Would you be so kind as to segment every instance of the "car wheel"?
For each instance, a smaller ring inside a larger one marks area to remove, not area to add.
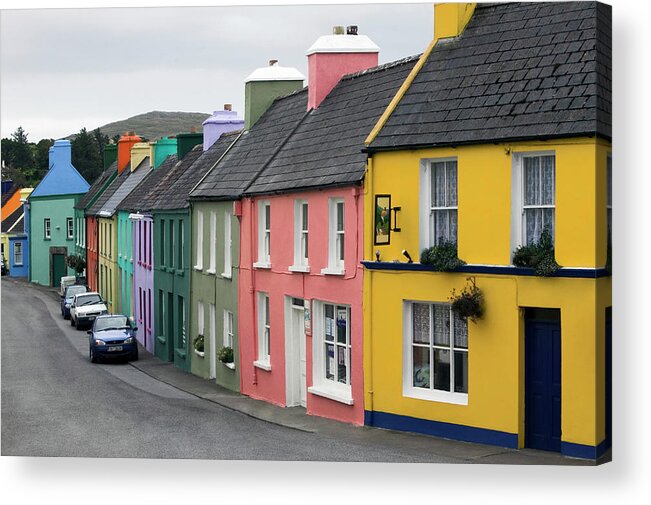
[[[70,318],[70,322],[71,326],[75,327],[73,326],[75,326],[75,322],[72,316]]]
[[[97,357],[92,347],[93,346],[89,346],[89,357],[91,362],[93,363],[97,363]]]
[[[136,349],[131,355],[129,359],[129,361],[137,361],[139,358],[138,354],[138,350]]]

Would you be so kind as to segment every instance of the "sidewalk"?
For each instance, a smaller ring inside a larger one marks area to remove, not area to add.
[[[420,445],[427,444],[433,453],[459,458],[469,463],[582,466],[594,466],[595,461],[568,458],[556,453],[526,449],[511,449],[457,441],[417,434],[387,430],[371,427],[358,427],[325,418],[307,415],[305,408],[299,407],[286,408],[277,406],[233,392],[217,385],[214,380],[204,379],[182,370],[167,362],[163,362],[139,345],[139,360],[128,364],[153,378],[194,396],[217,404],[226,408],[266,422],[305,432],[371,441],[377,437],[391,436],[395,444]],[[14,278],[10,280],[26,287],[40,291],[59,303],[58,289],[28,283],[24,280]],[[599,463],[611,461],[611,450],[599,459]]]

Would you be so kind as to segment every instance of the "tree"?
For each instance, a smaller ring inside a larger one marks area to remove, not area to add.
[[[40,178],[35,174],[36,164],[34,156],[34,144],[28,142],[28,135],[20,125],[15,132],[11,134],[11,138],[2,138],[0,148],[2,152],[2,178],[5,180],[13,180],[20,185],[33,185],[39,182]]]
[[[35,151],[34,155],[36,164],[36,176],[41,180],[49,168],[49,151],[50,147],[54,144],[54,139],[42,139],[37,143],[35,147]]]
[[[82,128],[71,142],[72,146],[72,163],[81,175],[91,184],[101,172],[103,168],[102,157],[95,136],[87,131],[86,128]]]

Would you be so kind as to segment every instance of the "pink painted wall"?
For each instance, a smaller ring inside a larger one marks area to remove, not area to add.
[[[351,312],[351,387],[354,405],[349,405],[307,392],[307,413],[363,426],[364,417],[363,396],[363,315],[362,311],[363,269],[360,263],[363,253],[363,196],[359,187],[348,187],[321,191],[294,193],[287,195],[243,199],[242,205],[239,292],[239,328],[241,368],[241,393],[282,406],[286,406],[285,319],[285,296],[349,305]],[[344,276],[323,275],[319,272],[328,265],[328,198],[344,198],[345,237]],[[288,272],[288,267],[294,263],[294,203],[296,199],[308,201],[309,274]],[[271,335],[270,372],[252,365],[257,358],[258,329],[257,312],[257,292],[269,294]],[[254,269],[251,264],[257,260],[257,242],[258,200],[269,200],[271,207],[271,269]],[[306,389],[312,386],[313,350],[313,338],[307,335],[306,348]]]
[[[317,108],[323,100],[344,75],[374,67],[378,65],[378,52],[372,53],[313,53],[308,56],[308,110]]]

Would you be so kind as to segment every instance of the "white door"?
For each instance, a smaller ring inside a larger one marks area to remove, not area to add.
[[[304,329],[304,308],[293,303],[291,298],[289,298],[286,314],[286,332],[285,336],[286,352],[286,402],[287,406],[306,406],[306,341]]]

